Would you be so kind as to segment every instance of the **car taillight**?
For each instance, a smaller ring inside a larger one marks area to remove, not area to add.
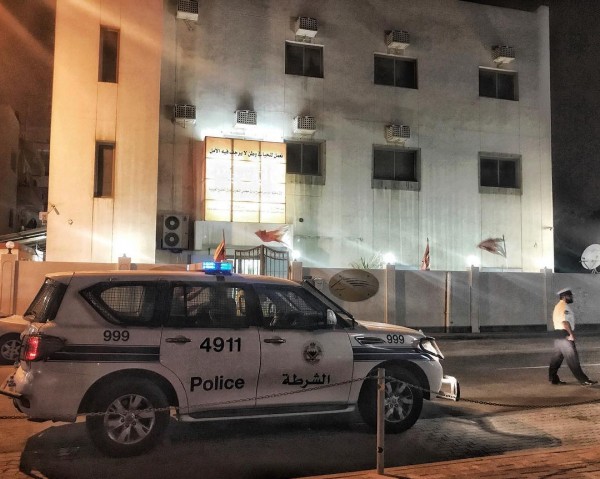
[[[64,344],[64,340],[53,336],[35,335],[31,335],[23,338],[23,340],[20,355],[20,359],[24,361],[38,361],[46,359],[55,352],[61,350]]]

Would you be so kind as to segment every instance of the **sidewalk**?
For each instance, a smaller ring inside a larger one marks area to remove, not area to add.
[[[570,446],[554,448],[528,450],[508,453],[501,455],[492,456],[409,466],[385,468],[384,475],[377,475],[376,470],[308,477],[302,479],[377,479],[385,477],[403,479],[452,479],[475,478],[497,479],[518,478],[538,479],[547,478],[600,478],[600,448],[597,444],[593,446]]]

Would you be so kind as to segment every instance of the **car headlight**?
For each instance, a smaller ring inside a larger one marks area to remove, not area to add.
[[[430,337],[424,337],[419,340],[419,348],[426,352],[439,358],[444,360],[444,356],[439,348],[436,343],[434,338]]]

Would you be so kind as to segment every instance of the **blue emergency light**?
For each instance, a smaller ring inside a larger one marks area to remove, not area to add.
[[[209,261],[202,263],[202,271],[207,274],[220,275],[231,275],[233,267],[232,263],[226,262],[219,262]]]

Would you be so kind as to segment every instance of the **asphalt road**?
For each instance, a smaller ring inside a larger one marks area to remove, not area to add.
[[[341,418],[320,418],[285,420],[251,420],[221,423],[178,424],[173,420],[166,442],[150,454],[129,459],[113,459],[100,456],[87,437],[84,424],[43,423],[39,424],[13,419],[0,420],[0,452],[21,452],[21,468],[48,478],[107,478],[116,479],[136,477],[153,478],[178,477],[276,479],[368,469],[375,468],[375,435],[354,415]],[[488,339],[458,339],[442,338],[438,341],[445,356],[444,371],[459,378],[463,399],[511,404],[518,407],[492,406],[462,401],[454,402],[438,400],[426,402],[421,418],[412,429],[401,435],[386,435],[386,466],[397,466],[471,457],[517,450],[561,445],[560,435],[541,426],[551,423],[555,431],[572,426],[572,421],[561,423],[562,405],[600,398],[600,387],[584,387],[578,385],[564,365],[560,376],[570,384],[552,387],[547,380],[547,367],[551,343],[542,335],[523,337],[507,335]],[[584,369],[590,377],[600,379],[600,334],[579,334],[578,345]],[[16,414],[8,399],[1,397],[0,415]],[[8,375],[11,367],[0,367],[0,376]],[[539,409],[529,407],[542,405],[555,406]]]

